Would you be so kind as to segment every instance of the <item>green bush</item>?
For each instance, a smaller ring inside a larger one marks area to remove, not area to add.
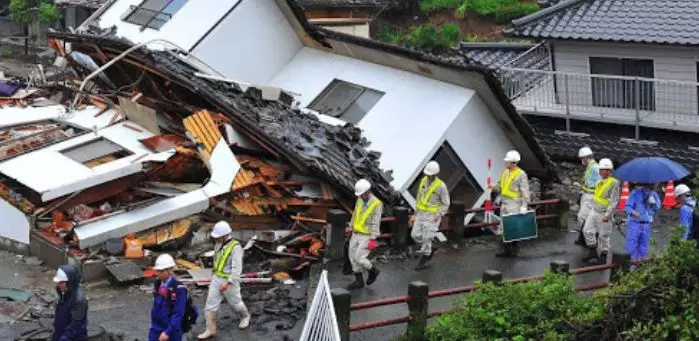
[[[536,12],[539,10],[539,6],[537,4],[525,3],[520,3],[518,4],[499,8],[495,13],[495,22],[500,25],[507,24],[513,20],[517,19],[522,17]]]
[[[394,38],[394,42],[417,50],[421,50],[438,54],[449,52],[454,45],[458,42],[461,36],[461,31],[458,25],[454,24],[445,24],[439,27],[429,25],[420,25],[411,27],[407,33],[403,35],[399,35]]]
[[[420,10],[427,13],[431,12],[443,10],[453,10],[460,6],[465,0],[422,0],[420,3]]]
[[[469,0],[473,2],[472,3],[471,8],[478,14],[483,16],[496,14],[500,9],[507,7],[515,6],[520,4],[520,0]]]
[[[477,284],[478,290],[469,295],[460,303],[455,312],[441,317],[428,327],[427,339],[436,341],[517,340],[543,340],[558,341],[569,340],[573,335],[568,325],[585,325],[598,320],[603,316],[604,311],[600,300],[585,299],[575,291],[573,279],[562,275],[557,275],[547,272],[543,281],[515,284],[496,285],[490,284]]]

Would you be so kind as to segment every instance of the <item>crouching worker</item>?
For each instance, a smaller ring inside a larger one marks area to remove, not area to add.
[[[216,314],[220,306],[221,302],[225,299],[240,316],[239,328],[244,329],[248,328],[251,317],[242,299],[240,283],[240,277],[242,272],[244,251],[239,242],[231,237],[232,230],[229,224],[223,221],[216,223],[210,236],[215,239],[215,250],[213,276],[209,288],[205,305],[206,331],[198,336],[199,340],[207,339],[216,335]]]
[[[360,179],[355,186],[355,194],[358,198],[355,207],[350,224],[352,228],[352,235],[350,240],[349,257],[356,281],[349,285],[348,289],[358,289],[365,286],[364,277],[364,271],[369,274],[365,285],[371,285],[376,279],[379,274],[379,270],[368,259],[369,253],[376,248],[376,239],[380,234],[380,225],[383,206],[381,201],[372,194],[371,189],[371,185],[367,179]]]
[[[87,330],[87,318],[88,304],[86,296],[80,285],[81,276],[77,268],[72,265],[63,265],[57,271],[53,279],[56,284],[59,300],[56,306],[54,321],[54,329],[52,341],[88,341]]]
[[[148,338],[149,341],[182,341],[184,333],[190,330],[191,326],[196,320],[198,313],[189,300],[186,286],[179,282],[174,277],[173,270],[176,265],[173,257],[168,254],[162,254],[156,260],[154,268],[156,270],[158,278],[154,285],[153,291],[154,297],[154,303],[151,312],[151,325]]]

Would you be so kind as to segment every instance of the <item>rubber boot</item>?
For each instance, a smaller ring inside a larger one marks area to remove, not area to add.
[[[605,251],[600,253],[599,257],[596,257],[588,261],[588,265],[593,266],[598,265],[602,265],[607,263],[607,252]]]
[[[513,257],[514,257],[518,256],[520,249],[520,247],[519,242],[516,241],[511,243],[510,252],[512,256]]]
[[[429,266],[428,262],[429,260],[429,256],[424,256],[424,255],[420,258],[419,262],[415,268],[415,270],[422,270],[428,267]]]
[[[242,302],[241,302],[237,304],[236,304],[234,308],[237,313],[239,314],[240,318],[239,329],[246,329],[249,327],[251,316],[247,309],[246,305]]]
[[[353,290],[363,288],[365,285],[363,275],[363,273],[355,273],[355,281],[348,286],[348,290]]]
[[[511,243],[503,243],[503,247],[501,252],[496,254],[496,257],[500,257],[505,258],[513,257],[515,255],[513,255]]]
[[[216,336],[217,331],[216,330],[216,313],[206,311],[205,314],[206,330],[202,333],[197,336],[198,341],[199,340],[205,340],[213,337]]]
[[[584,263],[585,262],[588,262],[598,257],[596,249],[596,246],[587,246],[588,250],[588,254],[582,259]]]
[[[368,272],[368,277],[366,283],[367,287],[368,286],[374,283],[376,280],[380,272],[376,266],[372,266],[372,267]]]
[[[578,237],[575,242],[576,245],[585,246],[586,246],[585,240],[582,228],[579,231]],[[582,225],[584,226],[584,221]]]

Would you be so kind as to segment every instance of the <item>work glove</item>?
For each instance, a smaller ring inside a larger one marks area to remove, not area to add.
[[[522,214],[528,213],[526,212],[528,211],[527,207],[521,207],[520,212]]]
[[[368,243],[368,248],[370,251],[374,251],[377,247],[377,243],[375,239],[370,239]]]

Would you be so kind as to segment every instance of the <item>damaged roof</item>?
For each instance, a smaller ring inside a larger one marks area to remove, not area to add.
[[[552,6],[531,15],[512,21],[511,27],[503,32],[511,36],[545,39],[556,39],[660,44],[689,45],[699,44],[699,1],[690,0],[567,0],[558,2],[549,0]]]
[[[394,203],[399,197],[390,184],[390,173],[383,172],[378,165],[379,153],[368,150],[369,142],[363,137],[359,128],[350,124],[338,127],[319,121],[317,117],[276,101],[263,100],[260,89],[251,87],[244,91],[236,85],[227,82],[201,78],[195,75],[199,70],[184,62],[168,51],[156,51],[140,48],[104,72],[117,87],[132,83],[120,69],[132,74],[148,73],[157,85],[140,89],[146,96],[156,98],[162,97],[164,92],[174,94],[167,102],[179,101],[182,106],[200,107],[223,113],[230,118],[235,128],[263,146],[271,153],[288,161],[301,171],[318,175],[345,195],[353,195],[354,183],[360,178],[368,178],[374,186],[374,193],[387,203]],[[51,36],[72,43],[72,49],[92,56],[97,63],[100,59],[95,49],[96,45],[109,57],[114,57],[134,46],[131,42],[116,38],[58,33],[52,33]]]
[[[536,46],[535,44],[525,43],[503,42],[489,42],[485,43],[481,42],[476,43],[470,42],[460,42],[457,51],[469,61],[479,63],[492,69],[496,69],[518,58],[528,51]],[[522,68],[543,70],[549,65],[546,61],[533,54],[526,56],[526,60],[520,60],[517,66]]]
[[[55,3],[60,6],[68,6],[83,7],[93,9],[97,9],[110,0],[55,0]]]
[[[345,8],[368,7],[376,8],[390,6],[396,4],[397,0],[295,0],[303,9],[313,9],[336,8]]]

